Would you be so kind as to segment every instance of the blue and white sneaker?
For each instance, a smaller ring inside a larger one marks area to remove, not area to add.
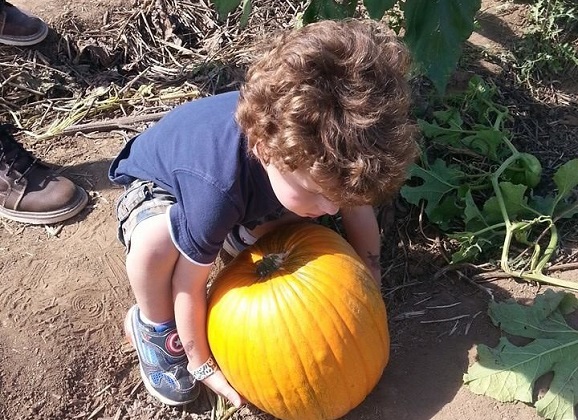
[[[138,355],[141,377],[146,388],[152,395],[165,404],[173,406],[183,405],[193,401],[198,397],[200,389],[197,383],[187,370],[187,359],[181,342],[174,325],[170,325],[162,331],[157,331],[154,327],[144,324],[139,317],[140,310],[136,304],[127,313],[124,325],[126,336],[136,350]]]
[[[244,242],[241,238],[239,232],[239,225],[235,225],[231,231],[226,237],[222,247],[224,251],[232,257],[236,257],[239,253],[248,247],[249,245]]]

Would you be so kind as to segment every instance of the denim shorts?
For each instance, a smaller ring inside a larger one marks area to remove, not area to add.
[[[145,181],[137,179],[125,187],[125,192],[116,200],[116,214],[118,222],[118,232],[117,234],[119,241],[125,246],[127,254],[130,249],[130,241],[132,233],[137,225],[144,220],[150,217],[166,213],[168,207],[176,203],[176,198],[170,193],[157,185],[151,181]],[[251,222],[242,224],[248,229],[252,229],[261,224],[277,220],[290,212],[284,208],[280,208],[275,212]]]
[[[150,217],[166,213],[167,209],[176,202],[176,198],[170,193],[150,181],[136,180],[127,185],[122,195],[116,200],[116,214],[118,222],[118,240],[125,246],[127,254],[129,252],[131,235],[137,225],[144,220]]]

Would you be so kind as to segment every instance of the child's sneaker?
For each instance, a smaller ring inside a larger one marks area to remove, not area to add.
[[[195,400],[199,394],[199,387],[187,370],[187,359],[175,327],[173,326],[161,332],[157,331],[154,327],[144,324],[140,319],[138,306],[134,305],[127,313],[124,325],[126,336],[137,352],[141,376],[147,390],[155,397],[167,405],[183,405]]]
[[[227,236],[223,244],[223,250],[227,252],[231,257],[235,257],[242,251],[249,246],[249,245],[244,242],[240,236],[239,231],[239,225],[236,225]]]

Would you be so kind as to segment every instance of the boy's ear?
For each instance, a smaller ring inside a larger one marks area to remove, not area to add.
[[[257,141],[253,146],[251,150],[252,150],[252,152],[258,160],[262,163],[264,163],[262,156],[261,150],[263,146],[262,142],[261,141]]]

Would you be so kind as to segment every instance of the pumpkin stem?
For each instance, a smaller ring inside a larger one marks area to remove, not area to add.
[[[278,254],[269,254],[265,255],[262,259],[256,262],[256,271],[257,275],[261,278],[265,278],[275,272],[282,264],[287,254],[288,253],[280,253]]]

